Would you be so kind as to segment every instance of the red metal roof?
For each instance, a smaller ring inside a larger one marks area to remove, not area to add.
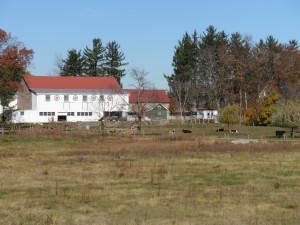
[[[94,77],[60,76],[37,76],[27,75],[23,78],[30,89],[103,89],[121,89],[121,88],[117,80],[113,77],[112,76],[108,77]]]
[[[169,98],[167,92],[164,90],[140,90],[140,103],[169,103]],[[126,89],[127,92],[129,92],[129,103],[137,103],[138,101],[138,94],[139,90],[133,89]]]

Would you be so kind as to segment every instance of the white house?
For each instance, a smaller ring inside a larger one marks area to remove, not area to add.
[[[117,80],[113,77],[90,77],[36,76],[26,75],[21,82],[21,88],[16,95],[16,111],[13,116],[13,121],[18,123],[23,122],[37,123],[63,121],[75,122],[80,121],[97,121],[102,118],[104,114],[114,115],[119,117],[125,117],[128,111],[129,97],[127,93],[123,92]]]
[[[218,111],[214,109],[197,109],[197,111],[193,114],[197,117],[195,118],[206,121],[211,121],[215,123],[216,123],[219,121],[217,120],[218,116]]]

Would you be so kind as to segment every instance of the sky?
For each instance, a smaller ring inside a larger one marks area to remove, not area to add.
[[[57,57],[66,58],[69,49],[82,50],[87,46],[92,49],[92,40],[99,37],[105,46],[110,41],[115,41],[120,45],[120,49],[126,57],[125,62],[130,63],[125,67],[127,75],[121,80],[125,88],[129,88],[136,83],[130,77],[129,69],[140,68],[147,72],[146,78],[153,83],[156,89],[169,89],[163,74],[171,75],[173,71],[172,62],[175,47],[182,38],[185,32],[192,33],[196,30],[199,34],[203,34],[208,26],[212,25],[219,31],[223,31],[227,34],[238,32],[242,34],[251,36],[254,44],[261,39],[265,40],[270,34],[283,44],[292,39],[296,39],[300,44],[300,0],[294,0],[165,0],[50,0],[0,0],[0,28],[13,35],[29,49],[34,49],[34,58],[29,69],[32,75],[59,75],[55,64]]]

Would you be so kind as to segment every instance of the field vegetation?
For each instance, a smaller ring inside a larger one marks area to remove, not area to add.
[[[241,133],[229,136],[215,132],[216,125],[188,125],[184,127],[193,130],[193,134],[183,134],[178,131],[183,127],[175,126],[156,128],[151,127],[143,128],[144,136],[130,135],[103,135],[98,130],[61,132],[37,130],[33,132],[26,131],[0,136],[0,224],[47,224],[77,224],[226,224],[230,225],[253,224],[300,224],[300,143],[297,138],[287,141],[279,140],[274,137],[275,128],[240,127]],[[230,139],[249,137],[259,139],[258,143],[234,145]],[[176,128],[176,135],[169,135],[167,131]]]

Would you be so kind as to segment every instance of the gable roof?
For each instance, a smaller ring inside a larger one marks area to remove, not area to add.
[[[155,109],[159,106],[160,106],[165,109],[169,111],[170,110],[163,105],[159,103],[160,104],[158,104],[153,107],[148,109],[147,112],[151,111]]]
[[[38,89],[70,89],[74,90],[79,89],[107,90],[116,89],[121,89],[121,87],[116,79],[112,76],[108,77],[88,77],[66,76],[37,76],[27,75],[23,77],[29,89],[35,90]]]
[[[140,90],[140,103],[169,103],[169,98],[167,92],[164,90]],[[126,90],[129,94],[129,103],[137,103],[138,101],[138,96],[139,90],[135,89],[126,89]]]

